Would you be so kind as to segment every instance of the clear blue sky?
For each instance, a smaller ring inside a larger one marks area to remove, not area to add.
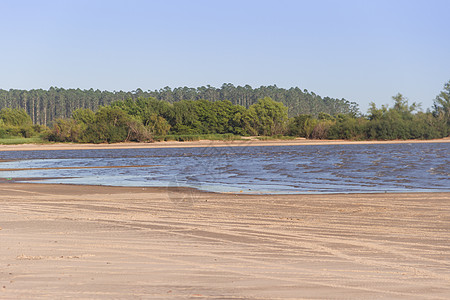
[[[213,85],[219,87],[223,82],[256,87],[275,84],[280,87],[298,86],[323,96],[347,99],[359,103],[362,112],[366,112],[369,101],[378,104],[392,104],[391,97],[400,92],[412,102],[421,102],[424,109],[431,107],[433,100],[450,78],[450,0],[403,1],[397,0],[276,1],[216,0],[153,1],[75,0],[34,1],[0,0],[0,89],[27,89],[56,87],[109,90],[153,90],[165,87]]]

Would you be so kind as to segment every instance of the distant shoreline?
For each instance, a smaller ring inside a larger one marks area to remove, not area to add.
[[[189,141],[182,142],[174,141],[146,143],[125,143],[103,144],[87,144],[65,143],[43,144],[0,145],[0,151],[25,151],[48,150],[62,150],[117,149],[135,149],[158,148],[179,148],[202,147],[240,147],[263,146],[271,146],[324,145],[350,145],[373,144],[400,144],[423,143],[450,143],[450,138],[426,140],[399,140],[377,141],[359,141],[337,140],[312,140],[301,138],[291,140],[266,140],[248,139],[225,141],[211,140]]]

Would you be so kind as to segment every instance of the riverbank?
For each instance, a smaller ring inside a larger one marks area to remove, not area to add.
[[[65,143],[43,144],[30,144],[8,145],[0,145],[0,151],[54,150],[74,150],[97,149],[109,149],[164,148],[202,147],[239,147],[262,146],[280,146],[303,145],[337,145],[368,144],[400,144],[423,143],[450,143],[450,138],[427,140],[404,140],[382,141],[359,141],[337,140],[312,140],[301,138],[290,140],[260,140],[253,138],[248,139],[225,141],[210,140],[190,141],[181,142],[175,141],[144,143],[126,143],[104,144],[87,144]]]
[[[2,246],[0,250],[0,299],[32,299],[80,298],[99,299],[178,299],[182,298],[205,299],[296,299],[302,298],[365,299],[381,298],[410,299],[448,299],[450,295],[450,193],[349,194],[319,195],[281,195],[259,196],[205,193],[189,189],[142,188],[3,183],[0,187],[0,238]]]

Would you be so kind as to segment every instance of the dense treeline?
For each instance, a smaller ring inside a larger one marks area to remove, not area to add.
[[[127,141],[151,141],[155,139],[172,139],[185,140],[196,136],[208,134],[224,135],[229,138],[242,135],[263,136],[285,135],[317,139],[383,140],[402,139],[426,139],[447,137],[450,133],[450,80],[442,92],[436,97],[432,111],[420,112],[416,103],[409,104],[407,99],[401,93],[393,97],[393,106],[382,105],[379,109],[372,103],[366,116],[359,116],[352,112],[331,114],[324,112],[316,114],[299,114],[289,119],[288,108],[284,104],[269,97],[264,97],[247,107],[224,100],[209,101],[204,99],[176,101],[172,103],[165,100],[141,97],[114,101],[109,105],[101,106],[95,110],[88,108],[80,108],[73,110],[70,118],[56,118],[50,128],[43,125],[33,125],[33,121],[23,108],[3,108],[0,112],[0,137],[11,136],[19,136],[27,137],[40,133],[49,141],[104,143]]]
[[[144,91],[140,89],[130,92],[116,91],[112,92],[96,90],[66,89],[53,87],[48,90],[37,89],[31,90],[0,90],[0,108],[22,108],[31,117],[33,124],[50,125],[52,121],[58,118],[69,118],[73,111],[81,108],[95,111],[104,106],[110,105],[114,102],[120,100],[144,98],[153,98],[171,103],[175,103],[184,100],[195,100],[206,99],[212,102],[228,100],[233,104],[248,108],[262,98],[269,97],[278,102],[282,102],[287,107],[289,116],[294,116],[301,113],[316,115],[320,112],[324,112],[333,115],[340,113],[350,113],[356,115],[359,111],[356,103],[345,100],[326,97],[322,98],[314,93],[296,87],[288,89],[280,88],[275,85],[271,86],[262,86],[258,88],[253,88],[248,85],[242,86],[235,86],[231,84],[223,84],[219,89],[208,85],[196,88],[182,87],[172,89],[168,87],[153,91]]]
[[[105,142],[109,143],[125,141],[151,141],[156,137],[160,138],[169,135],[178,135],[178,138],[186,139],[190,136],[205,134],[252,135],[266,135],[270,136],[285,133],[288,120],[287,108],[281,103],[267,97],[259,100],[248,108],[239,105],[235,105],[226,100],[212,102],[207,100],[184,100],[173,103],[152,98],[139,98],[135,100],[116,101],[109,106],[102,107],[95,112],[89,109],[79,109],[74,111],[71,119],[57,119],[48,135],[48,139],[54,141],[62,141],[96,143]]]
[[[409,105],[407,100],[400,93],[393,97],[394,103],[393,107],[383,106],[379,109],[372,102],[367,116],[359,117],[353,117],[347,114],[340,114],[333,116],[326,114],[319,114],[319,118],[315,118],[310,115],[300,115],[292,118],[289,129],[290,134],[315,139],[337,139],[360,140],[379,140],[410,139],[430,139],[447,137],[450,133],[450,116],[448,113],[448,106],[450,103],[447,99],[446,107],[439,105],[435,101],[435,107],[433,112],[426,112],[416,111],[417,107],[415,103]],[[447,113],[444,113],[446,108]]]

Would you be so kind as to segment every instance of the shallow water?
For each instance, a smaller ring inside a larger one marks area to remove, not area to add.
[[[28,151],[0,152],[0,160],[13,160],[0,163],[0,177],[15,180],[34,178],[41,178],[40,182],[51,183],[86,184],[117,186],[160,186],[164,187],[179,186],[194,187],[202,190],[222,192],[267,193],[343,193],[366,192],[419,192],[450,191],[450,143],[416,143],[408,144],[289,146],[180,148],[158,149],[72,150]]]

